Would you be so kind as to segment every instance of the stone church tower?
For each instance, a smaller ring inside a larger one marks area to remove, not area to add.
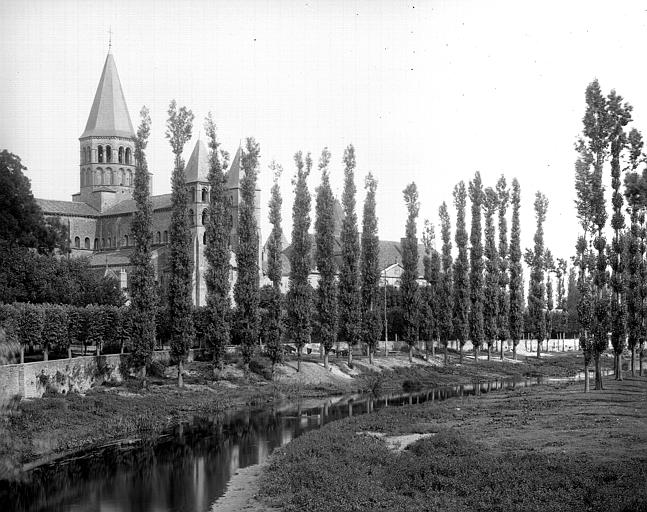
[[[80,193],[73,195],[73,200],[83,202],[101,212],[122,201],[132,198],[134,183],[134,141],[135,135],[112,53],[108,52],[106,59],[85,129],[80,137]]]

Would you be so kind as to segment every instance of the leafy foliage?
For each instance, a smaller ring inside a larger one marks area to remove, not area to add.
[[[516,356],[516,348],[521,338],[523,330],[523,272],[521,264],[521,247],[520,218],[521,196],[519,181],[515,178],[512,183],[512,218],[510,248],[510,274],[509,297],[509,325],[510,335],[513,346],[513,352]]]
[[[339,273],[339,304],[341,337],[348,342],[350,346],[355,346],[361,339],[361,299],[359,283],[359,264],[360,250],[355,203],[356,187],[354,181],[354,173],[356,165],[354,145],[350,144],[345,150],[343,159],[345,166],[344,174],[345,178],[342,196],[342,204],[344,212],[344,218],[342,222],[341,239],[341,267]],[[349,351],[349,360],[352,356],[352,351]]]
[[[152,224],[152,203],[150,197],[150,181],[145,150],[148,142],[151,121],[148,109],[144,106],[140,112],[141,120],[135,141],[135,160],[136,164],[134,197],[137,208],[133,216],[132,225],[132,230],[134,241],[134,249],[130,257],[132,268],[130,275],[129,285],[131,296],[131,309],[133,323],[132,338],[133,351],[131,357],[131,363],[138,369],[150,364],[155,343],[156,329],[155,319],[157,304],[155,284],[155,274],[151,259],[151,247],[153,239]]]
[[[484,339],[484,326],[483,305],[484,301],[483,254],[481,219],[484,197],[483,188],[480,173],[476,172],[474,178],[469,185],[469,194],[472,205],[471,212],[471,227],[470,240],[471,244],[469,281],[470,299],[469,326],[470,338],[474,348],[475,361],[477,361],[477,351],[482,346]]]
[[[241,183],[241,202],[239,208],[239,218],[238,231],[239,239],[237,257],[237,277],[234,289],[234,297],[236,304],[236,332],[240,336],[243,361],[248,365],[252,358],[259,336],[259,313],[258,309],[259,295],[259,270],[258,265],[259,245],[258,228],[255,215],[255,194],[258,170],[258,161],[260,154],[260,145],[252,138],[247,138],[245,150],[242,156],[242,169],[244,173]]]
[[[445,346],[445,359],[447,356],[448,341],[453,336],[453,324],[452,320],[453,312],[453,269],[451,235],[451,227],[450,218],[446,203],[444,201],[439,209],[439,215],[441,223],[442,250],[441,265],[441,292],[439,298],[439,334],[441,343]]]
[[[546,319],[545,315],[546,301],[546,293],[544,281],[545,259],[544,236],[543,225],[545,221],[548,204],[548,200],[541,192],[537,192],[534,204],[537,225],[534,240],[534,251],[528,255],[527,262],[531,269],[528,299],[528,309],[530,324],[525,329],[530,331],[539,344],[537,350],[538,356],[540,350],[539,345],[546,337]]]
[[[311,330],[311,313],[312,301],[311,288],[308,281],[311,263],[310,258],[311,241],[308,232],[310,225],[310,210],[311,200],[307,185],[307,178],[310,173],[312,165],[310,154],[307,155],[304,163],[303,155],[301,150],[294,155],[297,171],[293,182],[295,189],[295,196],[292,215],[293,224],[292,233],[292,250],[289,256],[291,271],[289,279],[289,290],[287,296],[287,326],[290,340],[297,347],[299,359],[304,345],[310,342]]]
[[[419,295],[417,279],[418,275],[418,247],[416,233],[416,223],[419,212],[420,205],[418,197],[418,191],[415,183],[410,183],[403,191],[404,199],[408,214],[405,230],[405,237],[402,244],[402,260],[403,270],[401,278],[401,289],[405,329],[405,335],[404,339],[411,348],[418,338],[418,326],[419,318],[418,314],[419,300]]]
[[[486,261],[485,268],[484,291],[484,333],[489,355],[494,342],[500,334],[499,329],[500,284],[501,282],[499,265],[500,261],[496,245],[495,232],[494,216],[498,208],[499,196],[496,191],[488,187],[485,191],[484,195],[485,227],[485,255]]]
[[[457,213],[455,239],[458,251],[458,255],[454,263],[454,286],[453,290],[454,294],[454,306],[453,315],[454,335],[458,341],[461,351],[461,363],[462,361],[462,349],[466,342],[469,336],[469,330],[468,317],[470,301],[469,290],[469,267],[467,249],[468,240],[465,221],[465,214],[467,193],[464,182],[460,181],[454,188],[454,203]]]
[[[334,198],[330,182],[329,172],[330,152],[324,147],[320,158],[319,167],[321,174],[321,183],[317,189],[315,230],[316,234],[316,265],[319,272],[319,280],[317,290],[317,302],[318,334],[325,352],[324,364],[327,368],[328,361],[327,357],[337,338],[337,324],[338,320],[337,301],[337,292],[335,280],[334,244]]]
[[[498,339],[502,342],[507,340],[509,336],[509,320],[510,298],[508,288],[510,280],[508,273],[509,267],[509,250],[507,238],[507,221],[506,216],[507,210],[510,200],[510,196],[505,177],[502,175],[497,182],[496,189],[498,205],[498,219],[499,241],[498,251],[499,261],[499,268],[498,272],[499,278],[498,313],[497,325],[498,331]]]
[[[174,358],[182,362],[186,359],[189,347],[194,336],[194,328],[192,322],[192,272],[193,268],[192,251],[191,222],[188,211],[188,195],[184,173],[185,163],[181,156],[185,144],[190,140],[194,116],[192,112],[184,107],[178,109],[174,99],[169,105],[166,136],[170,142],[174,156],[174,169],[172,175],[172,193],[171,197],[172,211],[169,233],[169,257],[170,277],[168,285],[168,300],[171,331],[171,351]],[[181,371],[179,371],[178,384],[182,385]]]

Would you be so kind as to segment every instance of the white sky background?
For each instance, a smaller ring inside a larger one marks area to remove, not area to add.
[[[332,179],[335,192],[340,197],[343,180],[343,148],[353,142],[357,156],[358,214],[361,222],[364,176],[370,169],[379,179],[377,204],[381,239],[399,240],[403,235],[406,213],[401,193],[407,183],[416,181],[421,197],[420,231],[425,217],[437,222],[437,210],[443,199],[451,204],[453,185],[480,170],[485,184],[493,186],[500,174],[519,178],[522,189],[522,245],[530,248],[534,231],[534,191],[541,190],[550,198],[545,242],[557,257],[571,256],[578,229],[574,208],[574,143],[580,131],[586,85],[597,76],[605,93],[614,88],[634,106],[634,127],[647,132],[647,87],[645,62],[647,2],[532,2],[440,1],[294,2],[286,0],[237,2],[189,1],[0,1],[0,145],[23,158],[35,197],[68,200],[79,188],[79,136],[84,129],[106,55],[109,26],[113,31],[113,51],[134,127],[138,125],[141,105],[150,107],[153,123],[147,154],[153,177],[153,194],[169,193],[172,162],[170,147],[164,136],[167,105],[173,98],[196,113],[195,136],[184,152],[187,160],[207,111],[213,111],[224,147],[233,153],[242,137],[253,136],[261,143],[261,186],[263,193],[263,239],[269,234],[266,206],[272,179],[266,165],[274,158],[285,167],[281,186],[284,199],[284,232],[290,238],[292,197],[293,155],[297,150],[312,151],[316,163],[323,146],[329,146],[333,156]],[[320,179],[316,171],[310,179],[312,192]]]

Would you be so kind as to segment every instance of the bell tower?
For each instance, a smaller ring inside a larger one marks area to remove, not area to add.
[[[106,59],[85,129],[80,137],[80,193],[74,195],[72,200],[84,202],[101,212],[120,202],[133,197],[135,164],[134,160],[135,136],[113,55],[109,50]]]

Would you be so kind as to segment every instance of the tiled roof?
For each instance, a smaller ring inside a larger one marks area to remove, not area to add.
[[[111,208],[105,211],[100,215],[104,216],[122,215],[130,213],[134,213],[137,209],[136,203],[134,199],[131,199],[120,202]],[[171,194],[162,194],[164,195],[151,196],[152,205],[154,211],[172,207],[171,206]]]
[[[187,183],[196,182],[206,182],[209,168],[209,157],[207,148],[202,140],[198,140],[196,144],[185,168],[185,180]]]
[[[135,137],[134,132],[113,56],[110,52],[107,56],[85,129],[80,138],[92,136],[104,136]]]
[[[41,199],[36,199],[37,204],[39,205],[45,215],[53,215],[60,214],[58,215],[77,216],[94,217],[99,215],[99,212],[87,204],[82,202],[64,201]]]

